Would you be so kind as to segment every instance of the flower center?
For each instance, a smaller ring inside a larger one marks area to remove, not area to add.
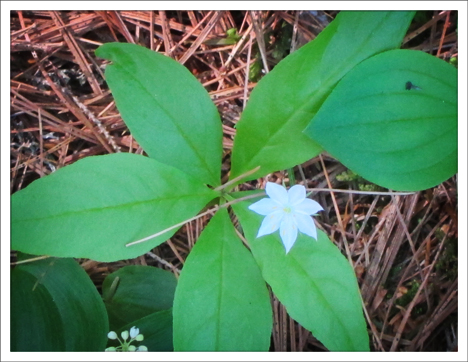
[[[292,211],[290,207],[289,206],[285,206],[283,209],[284,212],[287,213],[291,213]]]

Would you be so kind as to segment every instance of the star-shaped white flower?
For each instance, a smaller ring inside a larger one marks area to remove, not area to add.
[[[296,185],[292,187],[287,191],[284,187],[268,181],[265,190],[269,198],[263,199],[249,206],[249,209],[265,217],[257,234],[257,238],[274,232],[279,229],[281,238],[287,253],[290,251],[296,240],[299,231],[317,240],[317,234],[316,227],[311,215],[315,214],[323,209],[316,201],[306,198],[306,190],[304,186],[300,185]]]

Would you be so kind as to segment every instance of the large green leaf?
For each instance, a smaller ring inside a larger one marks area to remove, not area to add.
[[[457,172],[457,72],[454,67],[435,57],[419,51],[403,50],[391,50],[377,55],[364,61],[347,74],[337,86],[304,132],[322,145],[327,151],[355,172],[376,184],[396,190],[420,190],[432,187],[444,181]]]
[[[233,149],[231,179],[236,177],[261,165],[261,169],[248,177],[253,179],[271,172],[288,168],[304,162],[320,153],[322,149],[318,144],[306,136],[302,132],[340,79],[357,64],[368,57],[383,51],[399,47],[415,12],[382,12],[341,12],[316,39],[288,56],[260,81],[251,94],[249,101],[238,125]]]
[[[149,352],[164,351],[168,352],[173,351],[173,339],[172,316],[172,309],[166,309],[148,315],[140,319],[131,322],[116,330],[118,335],[125,330],[129,331],[134,326],[139,329],[140,333],[144,335],[144,341],[132,343],[136,346],[143,345],[147,347]],[[117,347],[120,344],[111,342],[110,345]]]
[[[217,187],[220,183],[220,177],[222,150],[222,126],[218,112],[206,91],[196,78],[183,66],[170,58],[137,45],[120,43],[107,43],[95,50],[97,56],[111,60],[112,64],[107,66],[105,76],[122,117],[135,138],[149,156],[159,161],[176,167],[210,185]]]
[[[63,259],[52,258],[16,266],[11,273],[11,350],[16,351],[103,351],[107,343],[108,321],[106,310],[98,292],[86,273],[73,259]]]
[[[175,233],[174,229],[148,241],[127,247],[126,244],[158,232],[196,215],[217,193],[203,185],[197,180],[179,170],[144,156],[132,154],[121,153],[109,155],[89,157],[61,169],[44,178],[35,181],[26,188],[12,195],[11,202],[11,227],[12,249],[35,255],[43,254],[61,257],[89,258],[100,261],[112,261],[137,257],[165,241]]]
[[[211,220],[201,235],[188,257],[181,274],[176,291],[173,310],[174,326],[174,347],[176,351],[265,351],[269,349],[272,324],[272,314],[268,292],[257,265],[251,255],[237,236],[226,209],[220,209]]]
[[[115,331],[139,319],[159,311],[172,308],[175,290],[177,283],[175,276],[170,272],[155,267],[138,265],[128,265],[107,276],[103,283],[102,290],[103,297],[109,317],[110,329]]]
[[[61,317],[52,297],[46,287],[41,284],[37,284],[37,278],[29,273],[17,268],[11,271],[11,289],[10,302],[11,310],[10,343],[12,352],[25,351],[65,351],[65,339]]]
[[[307,329],[331,351],[369,351],[369,340],[363,315],[359,289],[354,272],[346,259],[322,231],[318,229],[318,241],[300,233],[296,242],[288,254],[286,254],[278,232],[257,239],[256,236],[263,217],[248,209],[250,202],[241,202],[231,206],[238,217],[255,259],[260,267],[264,279],[271,287],[274,293],[286,308],[290,316]]]

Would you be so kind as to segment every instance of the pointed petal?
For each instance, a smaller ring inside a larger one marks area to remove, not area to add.
[[[284,205],[288,203],[288,194],[285,188],[275,183],[269,182],[267,182],[267,184],[265,188],[265,190],[268,196],[282,205]]]
[[[298,213],[295,213],[294,216],[295,222],[300,232],[301,232],[317,240],[317,235],[316,226],[314,221],[311,216],[306,215]]]
[[[275,212],[268,215],[263,220],[258,232],[257,237],[257,238],[262,236],[265,235],[270,234],[278,230],[279,228],[284,215],[285,214],[281,211],[282,212]]]
[[[259,201],[252,204],[248,207],[251,210],[261,215],[267,215],[281,209],[281,205],[277,203],[277,202],[269,198],[265,198],[260,200]]]
[[[286,254],[288,253],[296,241],[298,232],[297,227],[291,215],[285,215],[282,222],[281,223],[280,230],[280,234],[281,238],[286,250]]]
[[[295,206],[296,204],[300,204],[306,197],[306,190],[304,186],[300,185],[294,185],[294,186],[290,188],[288,192],[289,202],[290,205]]]
[[[307,198],[297,205],[294,206],[294,212],[300,213],[306,215],[312,215],[317,213],[318,212],[323,210],[323,209],[319,203],[313,200]]]

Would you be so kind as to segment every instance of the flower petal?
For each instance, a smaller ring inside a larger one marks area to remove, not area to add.
[[[284,215],[284,212],[280,211],[269,214],[265,217],[259,229],[257,236],[257,238],[274,232],[279,229],[282,220]]]
[[[266,192],[269,197],[274,200],[283,205],[287,204],[289,199],[288,197],[288,193],[284,187],[272,182],[267,182],[265,189]]]
[[[269,198],[264,198],[250,205],[248,208],[253,211],[261,215],[268,215],[272,213],[281,209],[281,205],[277,202]]]
[[[290,205],[293,206],[302,202],[306,197],[306,190],[304,186],[300,185],[294,185],[294,186],[290,188],[288,192],[289,202]]]
[[[316,226],[314,221],[311,216],[306,215],[298,213],[293,214],[295,221],[295,222],[300,232],[301,232],[317,240],[317,235]]]
[[[297,227],[292,216],[286,213],[280,227],[280,234],[281,238],[286,250],[286,254],[288,253],[296,241],[298,232]]]
[[[313,200],[307,198],[297,205],[294,206],[294,212],[300,213],[306,215],[312,215],[317,213],[318,212],[323,210],[323,209],[319,203]]]

